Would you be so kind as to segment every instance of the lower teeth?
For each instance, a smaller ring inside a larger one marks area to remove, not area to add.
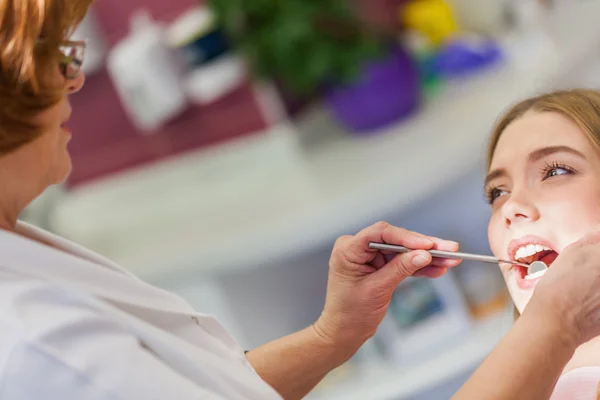
[[[527,280],[529,280],[537,278],[545,274],[546,272],[546,270],[541,270],[543,271],[534,272],[536,273],[526,275],[525,278]]]

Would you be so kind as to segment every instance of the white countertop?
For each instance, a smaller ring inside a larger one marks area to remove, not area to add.
[[[266,260],[274,262],[324,246],[330,246],[338,235],[354,232],[392,213],[397,213],[435,193],[445,183],[454,181],[475,168],[482,168],[486,142],[493,122],[510,103],[541,90],[550,90],[568,78],[573,69],[590,61],[600,47],[600,0],[570,3],[550,24],[560,54],[535,60],[535,68],[523,71],[508,64],[462,82],[449,83],[413,118],[366,137],[344,136],[323,112],[315,111],[311,130],[322,133],[323,143],[309,148],[296,146],[294,129],[286,125],[277,126],[261,139],[231,144],[220,149],[200,152],[92,184],[71,192],[62,199],[52,218],[56,231],[101,252],[145,279],[158,279],[165,274],[218,270],[222,272],[258,266]]]

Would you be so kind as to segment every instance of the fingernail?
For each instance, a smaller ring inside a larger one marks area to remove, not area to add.
[[[416,267],[420,268],[426,266],[429,262],[428,258],[425,256],[421,254],[417,254],[412,260],[413,265]]]

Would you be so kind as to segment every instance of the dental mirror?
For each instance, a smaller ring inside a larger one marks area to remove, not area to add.
[[[544,262],[540,261],[533,261],[535,262],[531,263],[528,269],[527,274],[524,279],[531,280],[537,278],[545,274],[545,273],[548,268],[546,264]]]
[[[528,269],[528,274],[532,274],[547,270],[548,268],[547,266],[544,262],[540,261],[533,261],[535,262],[531,263]]]

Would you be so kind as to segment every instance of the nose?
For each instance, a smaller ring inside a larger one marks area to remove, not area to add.
[[[67,83],[67,90],[68,94],[72,94],[76,93],[81,90],[85,83],[85,73],[82,71],[80,71],[78,76],[74,79],[69,80]]]
[[[505,202],[502,207],[502,214],[505,220],[506,226],[510,226],[516,223],[528,221],[534,221],[538,220],[540,216],[539,211],[532,200],[530,193],[526,193],[524,190],[518,191],[513,190],[510,195],[510,196]]]

